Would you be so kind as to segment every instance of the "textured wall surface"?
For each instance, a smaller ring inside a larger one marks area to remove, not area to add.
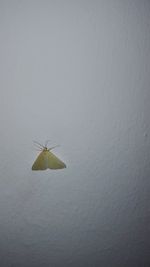
[[[149,249],[150,243],[148,236],[150,229],[149,189],[150,185],[150,27],[150,1],[141,0],[126,1],[118,0],[42,1],[22,1],[18,0],[8,1],[0,0],[0,7],[0,191],[0,267],[145,267],[150,267]],[[47,139],[51,139],[50,145],[61,144],[53,152],[67,164],[67,169],[56,171],[49,170],[41,172],[31,172],[31,166],[38,153],[33,146],[33,139],[43,143]]]

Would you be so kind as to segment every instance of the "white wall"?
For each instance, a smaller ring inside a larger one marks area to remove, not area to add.
[[[150,117],[149,113],[150,95],[150,1],[92,0],[68,1],[0,0],[0,7],[0,267],[125,267],[150,267],[148,231],[150,219],[149,213],[150,143]],[[32,172],[31,167],[38,153],[33,146],[33,139],[43,143],[47,139],[51,140],[50,145],[61,144],[54,152],[67,164],[67,169],[56,171],[49,170],[41,172]]]

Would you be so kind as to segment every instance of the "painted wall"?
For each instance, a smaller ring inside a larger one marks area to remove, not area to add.
[[[150,53],[150,1],[129,0],[125,1],[121,0],[57,1],[8,1],[0,0],[0,163],[0,266],[5,267],[131,267],[150,267],[149,249],[150,243],[148,236],[150,229],[149,189],[150,183]],[[34,148],[33,139],[43,143],[48,139],[52,140],[49,145],[62,145],[53,152],[67,164],[67,169],[56,171],[31,172],[31,167],[38,153]]]

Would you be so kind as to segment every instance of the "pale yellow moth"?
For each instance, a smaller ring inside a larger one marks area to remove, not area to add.
[[[47,141],[44,146],[37,142],[34,143],[40,147],[38,148],[42,151],[41,152],[38,156],[34,163],[33,162],[32,170],[38,170],[55,169],[61,169],[66,168],[66,166],[64,162],[63,162],[52,153],[51,150],[56,147],[47,148],[47,145],[48,141]]]

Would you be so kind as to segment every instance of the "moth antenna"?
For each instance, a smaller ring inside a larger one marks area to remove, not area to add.
[[[48,143],[50,140],[46,140],[45,143],[45,147],[47,147]]]
[[[42,148],[44,148],[44,146],[38,142],[37,141],[33,141],[34,143],[35,144]]]
[[[50,148],[48,148],[49,151],[55,148],[55,147],[59,147],[61,145],[57,145],[55,146],[54,146]]]
[[[34,144],[35,148],[42,150],[43,148],[36,144]]]
[[[44,149],[40,148],[35,148],[36,151],[42,151]]]

